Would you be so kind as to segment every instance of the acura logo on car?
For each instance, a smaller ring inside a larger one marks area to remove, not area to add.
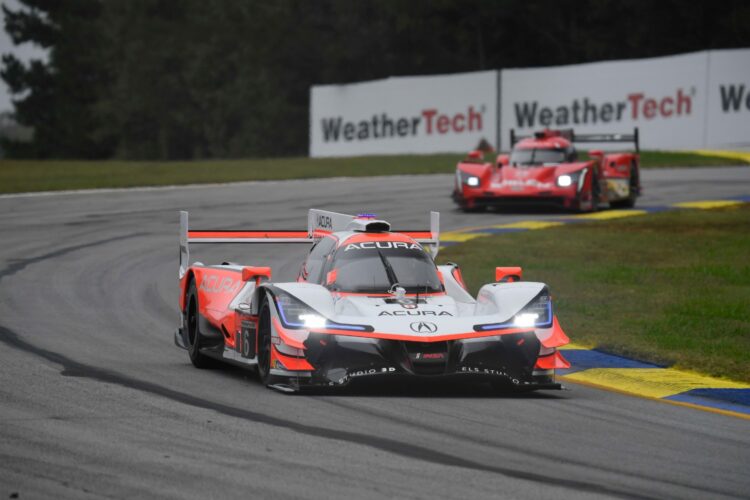
[[[415,322],[410,324],[411,330],[417,333],[435,333],[437,330],[437,325],[433,323],[427,322]]]

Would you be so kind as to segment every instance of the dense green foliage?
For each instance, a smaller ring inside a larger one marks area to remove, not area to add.
[[[2,76],[16,95],[17,121],[36,130],[35,141],[27,147],[8,145],[10,154],[17,156],[81,158],[179,159],[306,154],[309,88],[312,84],[349,82],[398,75],[432,74],[509,67],[564,64],[598,60],[654,56],[712,48],[747,46],[750,42],[750,3],[742,0],[660,0],[386,0],[18,0],[25,6],[16,12],[3,7],[6,29],[16,43],[31,41],[51,50],[48,63],[23,64],[11,56],[3,56]]]

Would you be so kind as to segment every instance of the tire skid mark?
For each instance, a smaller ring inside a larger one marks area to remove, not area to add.
[[[603,485],[553,477],[548,475],[480,463],[416,445],[386,438],[382,438],[349,431],[342,431],[309,425],[211,401],[152,383],[140,380],[112,371],[87,365],[73,360],[63,355],[30,344],[13,331],[0,324],[0,341],[8,346],[37,356],[63,367],[60,375],[90,379],[99,382],[109,383],[167,398],[180,403],[199,408],[211,410],[231,417],[240,418],[293,431],[310,436],[346,442],[366,446],[405,457],[444,466],[449,466],[492,473],[515,479],[524,480],[546,485],[555,486],[583,492],[614,496],[620,498],[654,500],[663,496],[654,496],[616,489]]]
[[[34,257],[23,259],[19,259],[0,271],[0,282],[4,278],[11,276],[26,268],[30,265],[50,259],[58,257],[80,250],[103,245],[108,243],[143,236],[150,233],[140,232],[142,233],[133,233],[113,237],[87,243],[60,248],[51,252]]]

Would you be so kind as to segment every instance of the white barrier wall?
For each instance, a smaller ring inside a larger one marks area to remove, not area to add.
[[[709,52],[708,73],[708,97],[705,147],[709,149],[750,149],[750,49],[737,49]]]
[[[497,96],[498,74],[497,70],[441,76],[413,77],[400,77],[354,84],[315,86],[311,88],[310,123],[310,157],[351,156],[378,154],[464,152],[474,148],[483,138],[494,145],[497,134]]]
[[[659,58],[595,63],[547,68],[503,70],[502,74],[501,141],[503,147],[509,147],[509,132],[511,128],[522,134],[545,128],[573,128],[577,133],[632,132],[633,127],[639,127],[642,147],[648,149],[694,149],[703,144],[703,133],[706,111],[706,76],[707,52]]]
[[[510,129],[522,135],[545,128],[572,128],[579,133],[630,133],[635,126],[639,128],[642,148],[667,150],[696,149],[750,149],[750,49],[729,49],[647,59],[603,62],[567,66],[482,72],[451,75],[399,78],[337,86],[316,86],[311,89],[310,130],[310,156],[352,156],[374,154],[465,152],[475,147],[482,138],[500,149],[508,149]]]

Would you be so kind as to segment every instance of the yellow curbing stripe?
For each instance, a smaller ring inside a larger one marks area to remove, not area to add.
[[[573,218],[580,219],[605,220],[635,216],[645,215],[649,213],[644,210],[606,210],[608,211],[596,212],[589,214],[577,215]]]
[[[497,229],[537,230],[562,226],[567,223],[563,221],[543,221],[530,220],[511,223],[487,226],[468,227],[441,234],[441,240],[450,243],[461,243],[494,234],[492,230]],[[592,220],[607,220],[637,216],[647,215],[649,211],[629,209],[630,210],[609,210],[572,216],[571,219]],[[707,200],[703,201],[685,202],[673,204],[675,208],[712,209],[743,205],[745,201],[727,200]]]
[[[745,162],[750,163],[750,152],[730,151],[724,151],[702,150],[697,150],[692,153],[704,156],[715,156],[733,159],[737,159]]]
[[[750,421],[750,415],[717,408],[679,401],[651,397],[644,395],[635,394],[593,382],[588,381],[571,379],[569,374],[564,376],[557,376],[557,380],[563,381],[594,388],[601,389],[616,393],[633,397],[637,397],[650,400],[673,405],[695,409],[712,413],[744,419]]]
[[[545,229],[547,228],[561,226],[565,224],[564,222],[548,221],[538,221],[530,220],[528,221],[521,221],[513,223],[504,224],[491,226],[486,229],[523,229],[534,230]]]
[[[705,209],[703,210],[711,209],[742,205],[744,202],[742,201],[728,200],[708,200],[704,201],[684,202],[673,204],[674,207],[684,208]]]
[[[685,392],[694,389],[704,388],[719,389],[750,389],[750,385],[682,371],[670,368],[592,368],[564,376],[570,380],[588,382],[636,395],[654,398],[662,398]]]
[[[563,350],[589,350],[593,349],[593,346],[585,346],[581,344],[571,343],[569,343],[565,345],[558,348],[558,349]]]
[[[440,241],[451,242],[463,242],[471,240],[477,238],[482,237],[489,236],[489,234],[477,233],[466,233],[454,231],[455,232],[450,232],[444,233],[440,235]]]

